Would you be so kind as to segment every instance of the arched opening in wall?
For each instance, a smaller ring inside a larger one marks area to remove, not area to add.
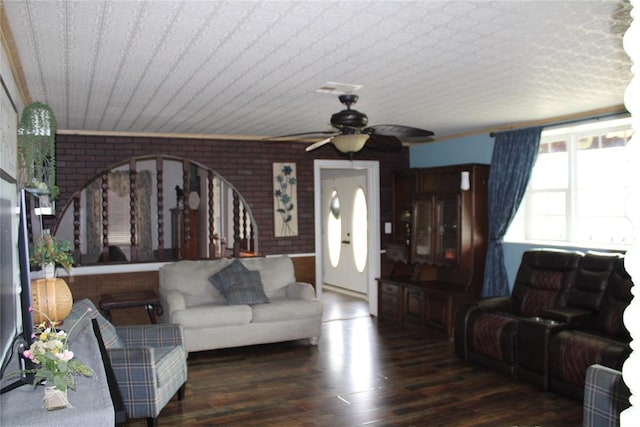
[[[215,171],[191,160],[172,156],[153,155],[132,158],[109,167],[90,180],[70,198],[54,228],[55,238],[72,241],[77,265],[87,265],[108,262],[144,262],[254,255],[258,254],[258,236],[256,223],[250,208],[245,200],[227,180]]]

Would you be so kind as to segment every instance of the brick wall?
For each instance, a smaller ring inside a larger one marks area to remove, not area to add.
[[[313,159],[346,159],[329,145],[311,153],[304,152],[305,144],[286,142],[238,141],[199,139],[96,136],[56,135],[57,183],[61,191],[57,210],[59,215],[74,192],[78,191],[100,172],[131,157],[157,154],[178,156],[194,161],[219,173],[241,193],[252,209],[259,231],[259,248],[261,255],[289,253],[314,253],[314,200]],[[295,162],[297,170],[298,224],[299,232],[297,237],[275,238],[273,222],[272,162]],[[404,149],[398,153],[384,153],[365,150],[357,155],[357,160],[378,160],[380,164],[380,187],[381,221],[392,221],[392,172],[410,167],[408,149]],[[54,218],[47,225],[53,228]],[[382,235],[382,242],[386,242],[386,236]]]

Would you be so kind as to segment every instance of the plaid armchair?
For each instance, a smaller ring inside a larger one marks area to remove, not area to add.
[[[629,400],[630,394],[628,387],[624,384],[621,372],[598,364],[594,364],[589,367],[586,372],[584,395],[583,418],[583,427],[615,427],[620,425],[620,413],[630,406]]]
[[[186,354],[184,344],[181,325],[174,324],[142,325],[123,327],[115,327],[103,317],[90,300],[85,299],[75,303],[71,313],[65,320],[65,325],[72,325],[87,309],[91,309],[89,318],[97,319],[105,346],[108,351],[111,363],[126,410],[128,418],[147,418],[148,426],[156,426],[159,413],[177,392],[179,401],[183,399],[187,376]]]

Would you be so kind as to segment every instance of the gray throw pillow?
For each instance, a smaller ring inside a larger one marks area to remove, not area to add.
[[[234,260],[231,264],[210,277],[208,279],[225,298],[228,305],[269,303],[269,300],[264,291],[259,272],[249,270],[238,260]]]

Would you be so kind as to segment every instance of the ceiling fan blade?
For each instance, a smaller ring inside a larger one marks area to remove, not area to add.
[[[312,144],[308,146],[308,147],[304,150],[308,152],[316,149],[331,142],[333,138],[334,137],[330,137],[328,138],[327,138]]]
[[[283,135],[276,136],[272,137],[268,137],[268,139],[279,139],[292,138],[302,136],[324,135],[332,135],[337,134],[335,130],[331,131],[316,131],[299,133]]]
[[[365,148],[378,151],[392,152],[401,150],[403,146],[401,141],[398,137],[390,135],[381,135],[371,134],[365,145]]]
[[[382,125],[375,125],[363,129],[363,133],[367,133],[371,135],[375,135],[394,136],[402,140],[414,142],[427,141],[435,134],[432,131],[413,127],[391,124],[384,124]]]

